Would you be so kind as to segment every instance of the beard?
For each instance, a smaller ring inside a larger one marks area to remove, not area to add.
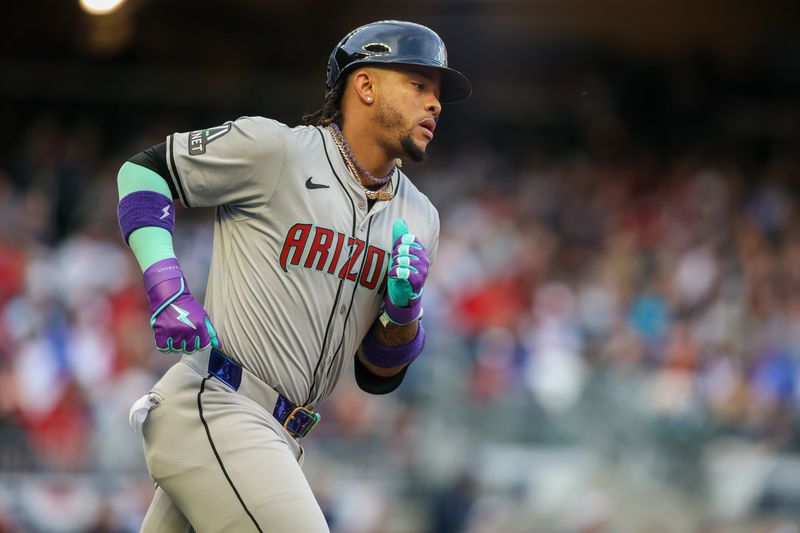
[[[413,126],[406,129],[406,125],[400,112],[383,101],[380,106],[377,118],[379,123],[389,131],[401,129],[405,129],[405,131],[399,135],[400,146],[405,154],[413,161],[417,163],[421,163],[425,161],[427,156],[425,149],[418,146],[412,139]]]
[[[413,162],[420,163],[425,162],[427,155],[426,151],[415,144],[411,137],[411,133],[407,132],[405,135],[401,136],[400,141],[402,147],[404,151]]]

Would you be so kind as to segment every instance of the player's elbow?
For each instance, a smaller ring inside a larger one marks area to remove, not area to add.
[[[383,395],[392,392],[398,388],[404,379],[409,365],[405,365],[395,374],[388,376],[380,376],[374,373],[365,365],[363,360],[356,354],[354,361],[354,367],[356,382],[360,389],[370,394],[377,395]]]

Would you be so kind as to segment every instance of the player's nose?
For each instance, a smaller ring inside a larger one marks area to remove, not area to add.
[[[442,107],[440,101],[435,95],[431,95],[426,107],[426,111],[433,115],[434,119],[440,115]]]

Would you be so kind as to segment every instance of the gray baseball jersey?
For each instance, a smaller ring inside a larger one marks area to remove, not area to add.
[[[294,403],[314,407],[329,395],[379,312],[389,264],[393,222],[401,216],[434,258],[438,247],[439,221],[437,210],[398,168],[392,179],[396,194],[392,200],[375,202],[370,209],[365,194],[348,170],[327,128],[306,126],[292,128],[263,117],[244,117],[215,128],[171,135],[167,139],[167,163],[183,206],[217,206],[212,257],[205,304],[227,353]]]

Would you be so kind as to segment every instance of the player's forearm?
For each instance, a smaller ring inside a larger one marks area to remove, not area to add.
[[[360,348],[357,352],[357,356],[359,360],[369,372],[381,378],[391,377],[400,373],[409,363],[387,369],[381,368],[369,362],[364,355]]]
[[[389,322],[384,325],[381,320],[376,320],[370,331],[363,340],[357,354],[360,362],[372,373],[381,377],[390,377],[398,374],[415,359],[420,355],[424,347],[425,339],[425,332],[421,322],[417,321],[402,325]]]
[[[376,320],[372,327],[371,332],[375,339],[384,346],[391,347],[407,344],[413,340],[417,335],[419,322],[416,320],[408,324],[399,325],[388,321],[384,327],[380,320]]]
[[[384,327],[379,320],[376,320],[371,329],[370,333],[377,342],[387,347],[395,347],[405,345],[413,341],[417,335],[418,331],[418,321],[403,325],[400,325],[389,322]],[[382,368],[370,362],[364,354],[363,350],[359,349],[357,355],[362,364],[372,373],[381,377],[390,377],[398,374],[410,363],[406,363],[396,366],[388,368]]]

